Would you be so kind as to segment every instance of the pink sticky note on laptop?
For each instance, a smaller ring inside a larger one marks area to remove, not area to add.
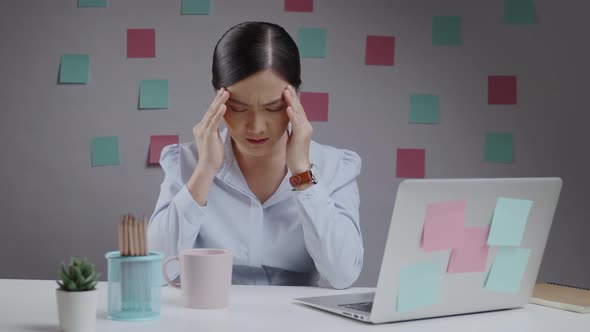
[[[468,227],[464,229],[464,246],[461,248],[456,248],[451,251],[447,272],[452,273],[483,272],[486,270],[487,259],[489,250],[489,246],[487,244],[487,240],[490,228],[488,225],[483,227]]]
[[[155,58],[155,29],[127,29],[127,58]]]
[[[328,122],[329,97],[329,93],[309,92],[301,92],[300,96],[300,100],[309,121]]]
[[[179,144],[179,135],[154,135],[150,137],[149,158],[149,165],[159,165],[159,161],[162,149],[167,145],[174,144]]]
[[[464,246],[464,231],[466,208],[466,200],[453,200],[449,201],[430,203],[427,205],[422,238],[422,247],[424,251],[429,252],[433,251],[460,248]]]
[[[391,36],[367,36],[366,41],[365,64],[370,65],[393,66],[395,61],[395,37]]]
[[[287,12],[313,12],[313,0],[285,0],[284,3],[284,10]]]

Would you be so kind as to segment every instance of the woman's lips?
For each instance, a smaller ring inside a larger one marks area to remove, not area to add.
[[[246,139],[252,144],[262,144],[264,143],[269,139],[267,138],[258,140],[250,139]]]

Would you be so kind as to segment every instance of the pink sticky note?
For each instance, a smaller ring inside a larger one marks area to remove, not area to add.
[[[464,229],[464,246],[461,248],[456,248],[451,251],[447,272],[451,273],[484,272],[486,269],[487,259],[489,250],[489,246],[487,244],[487,239],[490,227],[486,226],[484,227],[469,227]]]
[[[324,122],[328,121],[329,97],[329,93],[309,92],[301,92],[300,96],[300,100],[309,121],[313,121]]]
[[[450,201],[431,203],[427,205],[422,238],[422,246],[423,250],[428,252],[447,249],[460,248],[464,246],[464,231],[466,207],[466,200],[453,200]]]
[[[488,76],[488,104],[493,105],[513,105],[517,104],[517,76]]]
[[[284,10],[287,12],[313,12],[313,0],[285,0],[284,3]]]
[[[179,143],[179,135],[154,135],[150,137],[149,158],[149,165],[159,165],[160,155],[162,150],[166,145],[175,144]]]
[[[425,178],[425,149],[397,149],[396,170],[396,177],[401,178]]]
[[[127,29],[127,58],[155,58],[155,29]]]
[[[392,66],[394,65],[395,43],[395,37],[391,36],[367,36],[366,42],[365,63],[367,65],[373,65]]]

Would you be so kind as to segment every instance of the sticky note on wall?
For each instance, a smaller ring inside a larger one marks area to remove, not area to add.
[[[513,162],[514,147],[513,146],[513,135],[505,133],[487,133],[485,137],[484,148],[484,160],[488,162],[509,163]]]
[[[149,156],[149,165],[159,165],[160,156],[163,148],[168,145],[175,144],[179,143],[179,135],[153,135],[150,137]]]
[[[366,40],[365,59],[365,65],[389,66],[393,66],[395,62],[395,37],[391,36],[367,36]]]
[[[83,84],[88,82],[89,78],[90,65],[89,54],[66,54],[61,56],[60,66],[59,83],[64,84]]]
[[[181,15],[210,15],[210,9],[211,5],[210,0],[182,0],[181,5]]]
[[[422,262],[413,265],[402,267],[400,271],[399,278],[396,309],[399,312],[406,312],[439,303],[442,271],[442,263],[437,259]]]
[[[329,99],[329,93],[311,92],[301,92],[300,97],[301,103],[303,107],[307,117],[309,121],[324,122],[328,121]]]
[[[299,50],[301,58],[326,58],[326,42],[327,36],[326,29],[320,28],[300,28],[298,31],[298,39],[297,43]]]
[[[517,104],[517,77],[513,75],[509,75],[505,76],[488,76],[488,105],[513,105]]]
[[[490,245],[505,246],[520,246],[524,235],[533,201],[524,199],[518,199],[502,197],[497,199],[496,206],[493,213],[488,241],[486,242]]]
[[[463,247],[464,243],[464,230],[466,210],[467,204],[465,200],[451,200],[453,201],[436,202],[427,204],[426,208],[422,241],[422,249],[427,252],[457,248]]]
[[[515,293],[519,291],[521,287],[521,282],[526,270],[531,253],[530,249],[514,247],[498,247],[496,253],[495,257],[485,282],[485,289],[498,292],[506,292]]]
[[[414,124],[434,124],[439,123],[439,98],[437,95],[421,94],[410,94],[410,102],[409,123]]]
[[[447,272],[452,274],[474,272],[484,272],[486,268],[488,253],[489,255],[489,247],[487,244],[487,240],[489,232],[489,226],[483,227],[468,227],[464,228],[464,247],[452,249],[447,270]]]
[[[396,163],[396,178],[425,178],[425,149],[408,149],[402,148],[397,150]]]
[[[434,16],[432,19],[432,44],[440,46],[441,45],[458,46],[462,44],[462,18],[459,16]]]
[[[504,22],[507,24],[535,24],[535,9],[534,0],[504,0]]]
[[[155,29],[127,29],[127,58],[155,58],[156,54],[155,45]]]
[[[119,154],[118,136],[111,136],[109,137],[96,137],[91,140],[91,164],[93,167],[100,166],[105,166],[120,165]]]
[[[167,109],[169,100],[168,87],[168,80],[142,80],[140,83],[140,109]]]
[[[284,10],[287,12],[313,12],[313,7],[314,1],[312,0],[285,0],[284,3]]]
[[[107,0],[78,0],[78,8],[89,8],[93,7],[96,8],[103,7],[107,7]]]

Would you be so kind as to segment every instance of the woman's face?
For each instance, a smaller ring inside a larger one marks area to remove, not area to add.
[[[225,121],[230,134],[241,153],[253,156],[262,156],[271,154],[275,151],[281,151],[278,145],[286,131],[289,121],[286,111],[287,104],[283,97],[283,91],[289,84],[271,70],[267,69],[259,72],[226,88],[230,94],[229,100],[226,102],[227,110],[224,116]]]

